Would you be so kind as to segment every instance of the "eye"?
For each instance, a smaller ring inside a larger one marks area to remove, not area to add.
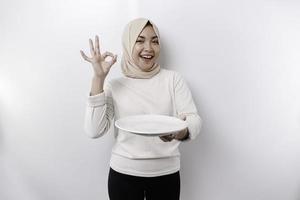
[[[136,40],[136,43],[143,43],[143,40]]]
[[[152,43],[159,44],[158,40],[151,41],[154,42]]]

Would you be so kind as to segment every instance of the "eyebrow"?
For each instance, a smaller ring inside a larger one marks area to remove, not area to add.
[[[145,38],[144,36],[138,36],[138,38],[146,39]],[[151,38],[154,39],[158,38],[159,37],[155,36],[153,37]]]

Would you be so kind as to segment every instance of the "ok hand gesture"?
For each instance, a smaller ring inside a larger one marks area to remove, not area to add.
[[[93,43],[93,42],[90,38],[89,40],[91,57],[86,56],[84,52],[81,50],[80,49],[81,56],[82,54],[83,59],[92,64],[94,70],[95,76],[103,80],[105,79],[109,71],[112,66],[117,60],[117,55],[115,55],[109,52],[104,52],[106,53],[101,54],[100,50],[99,39],[97,35],[95,37],[95,49]],[[111,57],[111,60],[109,61],[106,60],[107,57]]]

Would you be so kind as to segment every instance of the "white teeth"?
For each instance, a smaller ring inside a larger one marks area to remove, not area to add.
[[[150,59],[154,56],[150,56],[144,55],[145,56],[140,56],[147,59]]]

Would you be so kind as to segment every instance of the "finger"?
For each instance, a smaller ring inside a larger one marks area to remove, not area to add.
[[[174,135],[172,134],[166,136],[168,140],[168,141],[172,141],[174,139]]]
[[[111,67],[117,60],[117,55],[114,55],[114,56],[110,62],[109,63]]]
[[[106,52],[102,55],[104,59],[109,56],[113,58],[115,56],[110,52]]]
[[[117,60],[117,55],[115,55],[110,52],[106,52],[102,55],[104,60],[109,56],[112,58],[109,62],[109,66],[112,66]]]
[[[90,38],[89,40],[90,48],[90,52],[93,57],[95,54],[95,50],[93,44],[93,42]]]
[[[160,138],[165,142],[170,142],[170,138],[167,136],[161,136]]]
[[[177,135],[176,134],[172,134],[171,139],[171,141],[175,139],[176,139]]]
[[[165,142],[168,142],[168,140],[167,140],[162,136],[160,136],[160,139]]]
[[[96,52],[94,52],[98,55],[101,55],[100,51],[99,38],[97,34],[95,37],[95,48]]]
[[[185,129],[181,131],[177,134],[176,134],[174,139],[179,140],[181,140],[187,133],[187,129]]]
[[[89,62],[92,62],[89,60],[91,59],[87,57],[81,49],[80,51],[81,55],[83,58],[85,60]]]
[[[174,138],[174,139],[179,140],[180,138],[180,134],[177,134]]]

